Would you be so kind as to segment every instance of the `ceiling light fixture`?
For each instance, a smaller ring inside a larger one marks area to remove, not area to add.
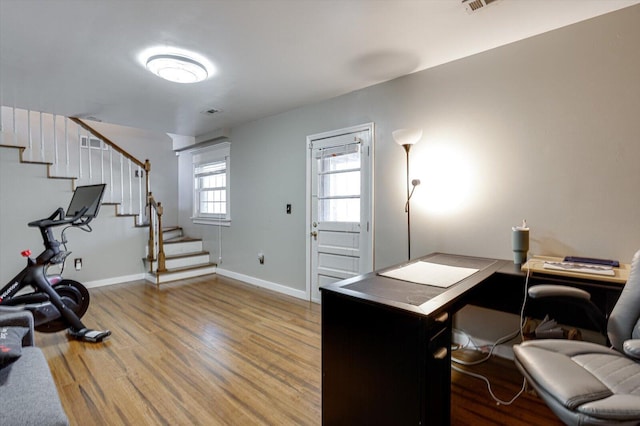
[[[146,68],[153,73],[164,79],[174,82],[181,83],[195,83],[205,80],[208,76],[207,68],[199,62],[185,56],[174,54],[158,54],[149,57],[146,62]]]

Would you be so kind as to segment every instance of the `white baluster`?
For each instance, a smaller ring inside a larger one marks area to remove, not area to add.
[[[64,127],[65,149],[65,157],[66,175],[69,176],[70,159],[69,150],[68,126],[68,118],[65,117],[64,123]]]
[[[32,140],[31,119],[31,111],[27,109],[27,114],[28,140],[28,145],[29,159],[32,159]]]
[[[143,205],[142,183],[143,177],[144,179],[143,173],[144,173],[140,167],[138,167],[138,188],[139,208],[138,223],[140,224],[144,222],[144,218],[143,213],[144,212]]]
[[[120,157],[120,179],[121,199],[120,197],[121,203],[121,208],[124,208],[124,156],[121,152]],[[122,210],[124,213],[124,209]]]
[[[18,140],[16,124],[16,108],[14,107],[12,107],[12,126],[14,145],[18,145]]]
[[[105,183],[104,168],[104,149],[103,149],[105,145],[103,141],[101,139],[100,144],[100,168],[101,178],[100,183]]]
[[[83,175],[82,160],[82,139],[80,126],[77,126],[78,148],[78,179],[82,179]]]
[[[128,159],[128,172],[129,192],[129,201],[128,203],[129,207],[128,212],[129,210],[129,214],[133,214],[133,210],[132,189],[132,176],[131,159]]]
[[[56,175],[59,175],[59,164],[58,143],[56,121],[57,116],[54,113],[53,118],[53,133],[54,155],[54,161],[55,165]]]
[[[110,146],[109,149],[109,175],[110,173],[109,179],[109,183],[110,201],[113,201],[113,169],[114,171],[113,164],[113,150]]]
[[[44,162],[45,160],[45,148],[44,141],[43,120],[43,116],[42,112],[39,112],[39,117],[40,137],[40,161]]]
[[[87,141],[88,165],[88,169],[89,177],[88,175],[89,183],[91,183],[93,178],[92,165],[92,152],[91,139],[91,135],[88,131],[86,135]]]

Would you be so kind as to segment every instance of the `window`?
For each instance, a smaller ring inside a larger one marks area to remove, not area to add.
[[[349,144],[349,145],[319,149],[316,154],[318,165],[318,220],[328,222],[360,222],[360,198],[361,184],[360,179],[361,175],[360,164],[361,156],[359,144]]]
[[[93,137],[81,136],[80,143],[80,148],[99,149],[108,150],[108,146],[100,139]]]
[[[229,176],[230,143],[226,142],[193,152],[193,174],[194,196],[193,223],[230,225]]]

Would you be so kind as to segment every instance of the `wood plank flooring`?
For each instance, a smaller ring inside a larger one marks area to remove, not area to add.
[[[90,344],[68,340],[64,332],[52,334],[36,333],[36,344],[44,350],[66,411],[72,425],[315,425],[321,424],[320,321],[320,306],[251,286],[218,275],[186,280],[157,289],[144,281],[91,289],[92,302],[84,321],[90,327],[111,329],[114,334],[103,344]],[[561,425],[540,400],[530,395],[522,396],[512,407],[497,406],[490,398],[482,381],[453,372],[452,406],[452,425]],[[508,400],[520,388],[522,379],[511,362],[497,359],[473,368],[490,376],[498,396]]]
[[[527,426],[532,425],[559,426],[563,425],[544,403],[531,391],[526,391],[510,405],[502,405],[495,402],[491,397],[484,382],[477,378],[467,376],[454,370],[452,374],[452,424],[459,425],[494,425]],[[521,389],[523,382],[523,378],[512,361],[494,356],[489,362],[469,367],[457,366],[464,370],[483,375],[489,379],[494,395],[502,401],[510,401]],[[467,361],[484,358],[484,354],[471,351],[462,354],[457,351],[453,355]]]

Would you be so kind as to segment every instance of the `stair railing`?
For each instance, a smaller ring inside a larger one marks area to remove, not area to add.
[[[80,119],[72,117],[71,120],[101,140],[123,156],[143,169],[145,174],[146,220],[145,222],[148,226],[149,231],[148,250],[147,258],[150,272],[154,272],[153,263],[157,261],[156,272],[166,272],[166,259],[164,251],[164,244],[162,230],[162,220],[163,208],[160,202],[157,202],[150,191],[150,182],[149,178],[151,169],[151,165],[148,159],[143,162],[137,159],[92,127]],[[133,194],[130,189],[129,194]]]
[[[136,225],[149,226],[149,252],[147,257],[153,270],[153,260],[157,260],[157,271],[166,271],[164,249],[162,239],[162,205],[154,199],[151,193],[149,176],[151,169],[149,160],[142,161],[136,158],[83,120],[75,117],[62,117],[56,115],[11,107],[0,106],[0,144],[21,147],[21,161],[47,164],[49,177],[62,177],[75,179],[81,184],[106,183],[108,188],[104,202],[117,204],[117,214],[136,216]]]
[[[117,215],[137,216],[136,223],[139,225],[147,222],[145,204],[150,187],[144,161],[140,161],[94,129],[84,120],[0,105],[0,144],[20,148],[20,158],[21,162],[42,164],[47,166],[48,177],[72,179],[79,185],[101,183],[107,184],[103,202],[117,204]]]
[[[133,214],[136,210],[138,213],[138,224],[144,224],[149,222],[149,217],[145,217],[145,211],[142,207],[143,200],[147,200],[150,193],[150,185],[149,174],[151,167],[149,160],[142,161],[136,158],[83,120],[75,117],[70,117],[69,120],[77,124],[80,128],[84,129],[111,149],[120,155],[119,167],[120,197],[123,203],[129,206],[126,213]],[[138,180],[138,208],[134,209],[134,205],[133,196],[134,192],[133,185],[132,165],[137,166],[136,177],[141,178],[138,173],[144,172],[144,191],[140,179]],[[113,184],[113,169],[109,174],[111,181],[109,186],[112,197],[117,190]],[[101,158],[101,180],[105,180],[105,174],[103,169],[105,161]],[[92,169],[91,154],[89,154],[88,167],[90,176],[92,173]],[[125,171],[125,159],[128,164]],[[108,163],[113,164],[112,157]],[[88,139],[86,143],[91,143]],[[105,153],[101,151],[101,156]]]

